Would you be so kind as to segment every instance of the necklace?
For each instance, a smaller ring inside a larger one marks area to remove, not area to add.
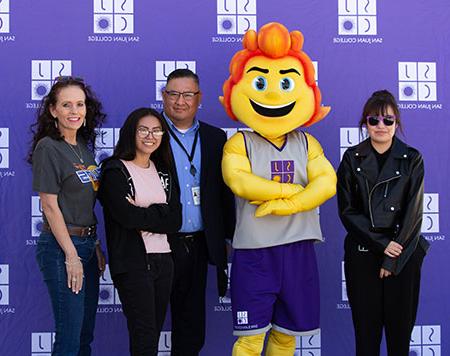
[[[64,140],[64,141],[69,147],[79,160],[83,165],[84,163],[84,161],[82,155],[81,148],[79,148],[79,154],[78,154],[73,146]],[[74,146],[77,147],[78,147],[78,145]]]

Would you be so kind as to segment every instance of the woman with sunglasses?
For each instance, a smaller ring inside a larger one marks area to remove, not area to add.
[[[360,129],[367,127],[368,138],[356,146],[349,148],[345,153],[337,173],[338,177],[337,193],[340,218],[346,230],[344,267],[346,276],[347,292],[351,308],[355,334],[356,356],[379,356],[380,346],[384,327],[388,356],[408,356],[411,333],[415,323],[419,294],[421,268],[422,262],[428,248],[428,242],[420,235],[422,219],[424,167],[421,154],[415,149],[409,146],[396,137],[396,131],[402,129],[398,107],[394,97],[386,90],[374,92],[366,102],[359,125]]]
[[[128,325],[130,354],[134,356],[158,355],[158,343],[170,296],[174,267],[166,234],[177,232],[181,224],[181,206],[179,200],[180,191],[174,179],[174,170],[165,121],[158,112],[149,108],[141,108],[131,112],[120,131],[120,137],[112,157],[103,162],[99,198],[103,206],[110,270],[114,284],[118,291]]]
[[[43,211],[43,223],[37,246],[37,260],[50,295],[55,321],[56,333],[52,356],[91,356],[90,344],[93,337],[99,290],[99,276],[105,267],[105,260],[96,236],[96,227],[97,221],[94,211],[99,174],[93,153],[96,134],[95,130],[105,119],[101,105],[91,90],[80,78],[68,77],[57,77],[47,96],[43,98],[36,123],[31,127],[34,135],[28,160],[33,165],[33,189],[39,193],[40,201]]]

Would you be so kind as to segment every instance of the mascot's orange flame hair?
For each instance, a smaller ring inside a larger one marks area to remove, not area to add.
[[[315,100],[315,109],[313,117],[301,126],[308,126],[322,119],[328,112],[330,108],[321,107],[321,93],[315,82],[314,73],[314,68],[311,59],[302,50],[304,39],[302,33],[298,31],[289,32],[284,26],[278,23],[269,23],[261,27],[259,33],[252,30],[247,31],[243,39],[243,45],[244,49],[236,53],[231,60],[229,68],[230,76],[225,82],[223,86],[223,90],[224,96],[222,101],[227,113],[233,120],[237,120],[236,116],[233,114],[231,106],[231,93],[235,84],[241,80],[246,63],[252,58],[256,56],[264,56],[275,59],[287,56],[293,57],[300,61],[304,69],[305,79],[307,85],[313,89]]]

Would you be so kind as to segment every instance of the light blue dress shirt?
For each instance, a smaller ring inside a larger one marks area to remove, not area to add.
[[[182,204],[182,224],[180,232],[194,232],[203,230],[203,222],[200,205],[195,205],[194,202],[192,188],[196,187],[200,187],[201,155],[200,137],[198,138],[192,163],[196,169],[195,178],[190,172],[190,164],[189,159],[184,151],[168,132],[170,136],[170,143],[174,157],[180,188],[180,200]],[[199,122],[195,118],[193,124],[185,133],[179,131],[165,113],[163,114],[170,128],[184,146],[187,151],[190,155],[196,132],[199,130]]]

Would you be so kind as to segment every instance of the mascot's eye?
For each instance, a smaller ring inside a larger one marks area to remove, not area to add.
[[[261,76],[259,76],[254,79],[252,84],[255,90],[256,89],[258,91],[264,91],[267,87],[267,79]]]
[[[294,80],[288,77],[287,77],[280,79],[280,86],[281,90],[285,91],[289,91],[288,92],[293,90],[295,86],[295,84]]]

